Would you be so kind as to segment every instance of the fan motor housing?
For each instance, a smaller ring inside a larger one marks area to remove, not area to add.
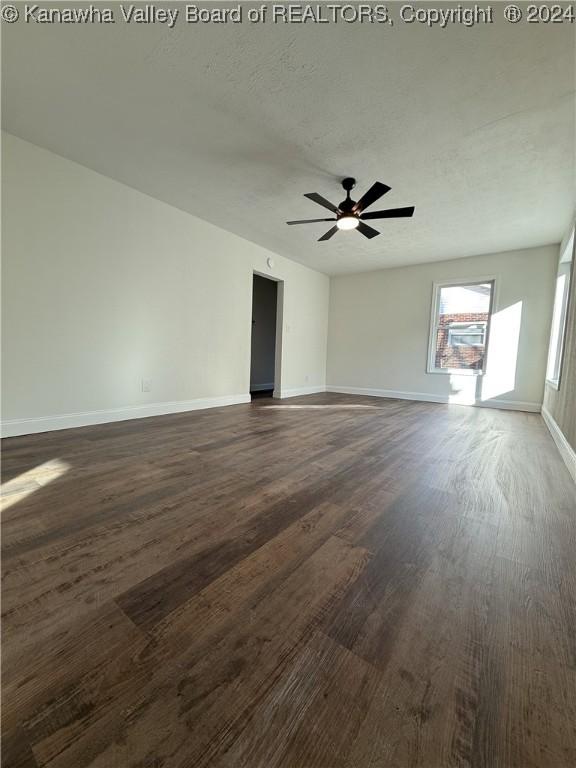
[[[348,213],[352,212],[353,206],[355,205],[355,201],[350,198],[347,198],[339,204],[339,210],[343,213]]]

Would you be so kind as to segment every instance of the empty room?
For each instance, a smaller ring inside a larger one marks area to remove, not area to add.
[[[576,11],[573,3],[223,3],[2,2],[2,394],[2,768],[574,768],[576,764]]]

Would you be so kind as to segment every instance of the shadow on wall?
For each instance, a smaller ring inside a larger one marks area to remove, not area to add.
[[[470,405],[479,402],[485,402],[515,390],[518,351],[522,314],[522,300],[493,314],[491,320],[486,363],[486,373],[482,375],[472,375],[450,374],[449,403]]]

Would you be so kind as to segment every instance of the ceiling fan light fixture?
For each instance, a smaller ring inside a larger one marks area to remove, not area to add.
[[[296,225],[327,222],[332,224],[331,228],[319,238],[317,242],[324,242],[331,239],[339,230],[355,230],[366,238],[371,239],[377,236],[381,233],[367,224],[365,220],[411,217],[414,212],[414,206],[367,212],[365,210],[390,190],[389,186],[377,181],[364,194],[357,202],[350,197],[350,192],[355,186],[355,178],[349,177],[342,180],[342,186],[346,192],[346,198],[337,206],[318,193],[305,193],[305,197],[333,213],[333,218],[324,218],[287,221],[287,225]]]
[[[344,215],[337,219],[336,226],[341,230],[351,230],[357,228],[359,224],[359,220],[356,216],[352,215]]]

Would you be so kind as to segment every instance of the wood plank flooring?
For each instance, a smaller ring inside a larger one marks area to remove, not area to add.
[[[9,439],[3,445],[3,768],[388,768],[573,768],[576,764],[576,489],[539,415],[339,395],[316,395],[282,401],[261,399],[248,405]]]

